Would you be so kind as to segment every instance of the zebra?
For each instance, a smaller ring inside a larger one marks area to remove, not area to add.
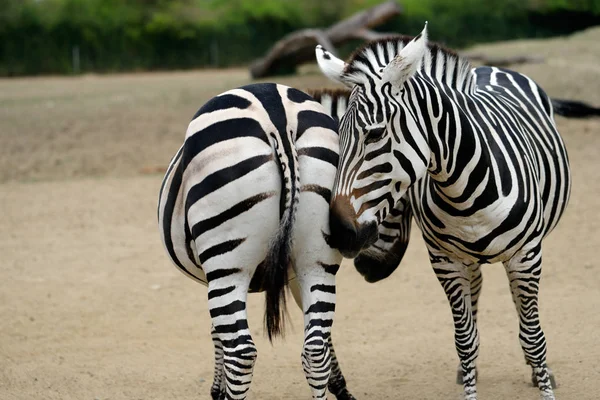
[[[376,242],[366,249],[361,251],[353,260],[356,270],[370,283],[375,283],[390,276],[398,267],[404,255],[409,243],[412,221],[412,211],[407,191],[394,207],[383,222],[378,227],[378,238]],[[307,91],[311,96],[324,105],[338,124],[346,109],[351,92],[347,89],[320,89]],[[600,115],[600,109],[579,101],[552,98],[552,103],[555,113],[568,118],[586,118]],[[471,279],[472,283],[471,295],[472,299],[472,311],[476,320],[478,297],[482,287],[483,278],[479,268],[473,271]],[[463,386],[463,373],[461,364],[459,363],[456,376],[456,383]],[[556,387],[555,379],[550,370],[551,386]],[[532,374],[532,385],[537,386],[536,374]]]
[[[355,399],[348,391],[332,345],[331,332],[335,307],[335,276],[343,256],[327,243],[329,202],[337,165],[339,144],[336,124],[320,103],[301,91],[278,84],[261,83],[230,90],[211,99],[199,109],[188,126],[185,141],[170,162],[160,189],[158,208],[158,220],[162,241],[172,261],[184,274],[208,287],[208,302],[212,323],[211,334],[215,349],[215,371],[211,393],[212,399],[244,399],[250,386],[257,352],[249,330],[246,309],[247,292],[266,291],[265,326],[270,341],[284,332],[285,285],[289,283],[295,301],[304,313],[305,338],[301,357],[302,365],[314,399],[325,399],[327,388],[339,399]]]
[[[344,257],[352,258],[377,240],[377,226],[404,195],[408,194],[414,218],[422,233],[434,271],[449,300],[455,325],[455,345],[460,361],[465,400],[477,399],[475,362],[479,351],[479,336],[477,328],[477,304],[482,282],[480,265],[502,261],[508,276],[512,295],[519,318],[519,339],[526,361],[530,366],[542,400],[555,399],[551,375],[546,363],[546,343],[539,319],[538,294],[541,271],[542,241],[556,226],[568,203],[571,185],[567,151],[555,125],[553,112],[569,114],[569,104],[551,99],[529,78],[514,71],[492,67],[472,68],[467,59],[434,43],[427,43],[427,25],[415,38],[405,36],[372,42],[355,52],[346,63],[317,45],[316,59],[324,75],[352,89],[346,111],[339,123],[340,156],[330,207],[330,233]],[[589,108],[582,115],[597,115],[597,109]]]

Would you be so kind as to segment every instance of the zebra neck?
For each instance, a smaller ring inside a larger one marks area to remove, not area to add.
[[[430,153],[430,162],[428,168],[428,172],[437,191],[450,199],[458,199],[466,194],[489,189],[489,185],[479,186],[473,182],[480,183],[484,180],[490,182],[494,175],[491,150],[487,144],[485,133],[480,128],[477,122],[479,118],[473,115],[475,112],[474,101],[471,95],[442,87],[427,85],[428,93],[422,98],[431,103],[426,106],[422,104],[420,110],[427,110],[427,114],[423,116],[426,135]]]

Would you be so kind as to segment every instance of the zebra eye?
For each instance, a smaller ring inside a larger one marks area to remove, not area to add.
[[[380,128],[375,128],[368,131],[366,135],[365,143],[367,144],[376,142],[382,138],[385,132],[385,127],[378,127]]]

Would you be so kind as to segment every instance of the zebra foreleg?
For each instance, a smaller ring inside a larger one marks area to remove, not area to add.
[[[510,284],[513,300],[519,316],[519,337],[526,361],[532,368],[532,377],[540,391],[540,395],[543,400],[555,400],[553,389],[554,384],[551,373],[546,363],[546,340],[539,319],[538,296],[542,257],[541,244],[537,243],[536,245],[525,247],[504,264]]]
[[[248,328],[246,305],[247,293],[250,280],[249,276],[240,269],[226,269],[218,270],[211,274],[207,268],[208,288],[208,304],[216,339],[215,346],[215,360],[219,359],[218,341],[222,346],[222,373],[220,377],[218,397],[216,391],[216,385],[218,378],[218,365],[215,366],[215,382],[211,390],[212,399],[245,399],[251,383],[257,352]]]
[[[431,260],[436,275],[446,294],[452,309],[455,331],[455,345],[460,361],[465,400],[477,400],[476,382],[477,378],[475,362],[479,351],[479,336],[473,315],[472,309],[470,268],[460,263],[451,261],[444,256],[434,257]]]
[[[225,400],[225,382],[223,378],[224,371],[223,354],[223,347],[221,342],[213,325],[211,328],[211,334],[215,350],[215,363],[214,378],[213,383],[211,387],[211,396],[213,400]]]
[[[470,277],[471,301],[471,306],[473,317],[474,324],[477,324],[478,302],[479,296],[481,292],[482,286],[483,277],[481,271],[481,264],[474,264],[469,267],[471,272]],[[459,362],[457,369],[456,383],[462,385],[463,383],[463,372],[461,363]],[[477,378],[478,376],[478,372],[476,367],[475,372]]]

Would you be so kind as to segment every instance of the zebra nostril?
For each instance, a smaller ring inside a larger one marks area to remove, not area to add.
[[[339,208],[334,207],[330,209],[330,214],[329,218],[331,234],[333,237],[337,237],[340,241],[353,243],[356,238],[356,229],[353,222],[339,212]]]
[[[343,238],[350,243],[354,243],[356,241],[357,233],[356,229],[353,223],[345,219],[343,219],[338,222],[340,222],[340,226],[341,236]]]
[[[357,232],[355,224],[355,214],[354,210],[347,199],[343,198],[336,198],[331,204],[329,218],[332,246],[343,251],[346,250],[352,250],[356,246]]]

